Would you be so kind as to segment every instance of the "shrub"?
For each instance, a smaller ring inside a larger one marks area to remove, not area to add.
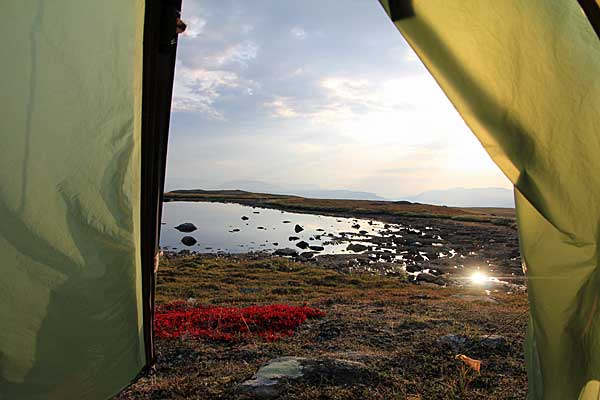
[[[306,306],[294,306],[279,304],[264,306],[252,306],[243,308],[231,307],[203,306],[192,306],[183,301],[179,301],[159,306],[156,310],[154,329],[157,337],[172,339],[182,337],[187,337],[197,339],[206,339],[220,341],[239,341],[249,337],[259,337],[269,341],[274,341],[287,336],[291,336],[296,328],[309,318],[318,318],[323,317],[325,313],[317,309]]]

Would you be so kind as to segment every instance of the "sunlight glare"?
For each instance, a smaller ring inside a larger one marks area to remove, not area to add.
[[[488,281],[489,281],[489,277],[483,272],[474,272],[470,277],[471,281],[475,284],[477,285],[481,285]]]

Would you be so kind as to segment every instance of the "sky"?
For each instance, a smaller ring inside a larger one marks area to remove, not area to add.
[[[339,189],[373,192],[388,198],[400,198],[429,190],[459,187],[512,187],[493,163],[440,89],[390,21],[376,0],[288,0],[184,0],[182,18],[189,27],[180,37],[176,65],[167,169],[167,188],[225,188],[228,182],[250,180],[285,186]]]

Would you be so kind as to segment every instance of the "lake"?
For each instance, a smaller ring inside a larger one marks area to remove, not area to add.
[[[283,248],[292,248],[302,251],[295,245],[303,241],[312,246],[321,246],[325,248],[319,254],[341,254],[348,253],[347,246],[352,243],[359,244],[372,237],[380,235],[383,231],[400,230],[401,226],[387,225],[380,222],[361,219],[335,217],[287,212],[271,209],[257,208],[236,204],[196,202],[166,202],[163,206],[163,213],[160,245],[163,250],[188,250],[196,252],[216,253],[220,252],[231,253],[243,253],[253,251],[272,251]],[[190,233],[179,232],[175,227],[186,222],[193,223],[198,229]],[[184,245],[181,241],[184,236],[193,236],[198,242],[191,246]],[[299,225],[304,229],[300,232],[295,231],[295,225]]]

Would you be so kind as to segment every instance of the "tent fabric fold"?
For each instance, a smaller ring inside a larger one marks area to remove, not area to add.
[[[420,0],[408,1],[380,0],[381,4],[492,158],[514,185],[522,256],[527,276],[531,315],[526,350],[530,399],[596,399],[600,394],[600,325],[598,297],[600,293],[600,281],[598,243],[600,236],[600,86],[600,42],[592,24],[576,0],[547,1],[543,0],[484,2],[476,0]],[[410,4],[410,13],[397,13],[400,2]]]

